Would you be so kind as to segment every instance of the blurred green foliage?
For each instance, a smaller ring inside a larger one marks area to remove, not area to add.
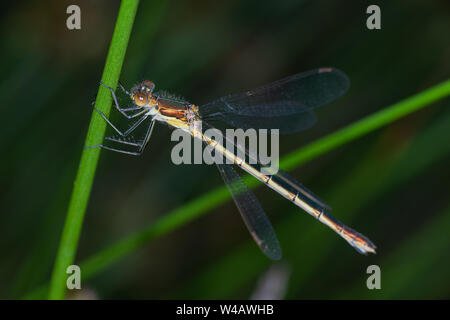
[[[366,4],[356,1],[298,1],[266,2],[258,1],[158,1],[142,1],[137,15],[121,78],[127,88],[146,77],[154,80],[158,87],[184,96],[195,103],[201,104],[224,94],[242,91],[301,71],[328,66],[338,67],[349,75],[352,85],[345,97],[320,110],[318,124],[307,132],[281,137],[281,153],[286,154],[363,117],[448,79],[450,68],[450,47],[445,35],[450,29],[450,7],[447,1],[401,1],[380,4],[382,12],[382,31],[369,31],[365,26]],[[450,100],[446,99],[318,158],[291,173],[331,205],[335,216],[371,238],[378,245],[378,255],[361,257],[341,239],[267,188],[257,188],[256,193],[273,222],[283,249],[284,261],[291,269],[287,298],[450,298],[450,252],[448,191],[450,186],[449,154]],[[81,1],[50,1],[45,7],[36,1],[9,4],[2,12],[2,48],[0,93],[3,119],[0,138],[3,164],[0,168],[1,187],[0,298],[19,298],[48,282],[60,236],[77,167],[117,13],[119,1]],[[248,298],[270,263],[252,241],[233,204],[229,202],[210,213],[162,237],[81,284],[103,298]],[[137,158],[102,151],[76,260],[80,262],[162,217],[222,183],[214,166],[174,166],[170,160],[170,130],[158,125],[145,154]],[[75,3],[82,9],[82,30],[70,31],[65,27],[66,7]],[[366,287],[366,267],[372,264],[380,265],[382,274],[382,290],[369,291]]]

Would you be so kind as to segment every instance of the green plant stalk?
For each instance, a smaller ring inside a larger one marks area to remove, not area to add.
[[[63,299],[65,293],[67,276],[66,271],[67,267],[73,263],[75,256],[81,231],[83,220],[95,174],[100,152],[100,148],[83,150],[69,205],[60,243],[51,279],[48,297],[50,299]],[[117,86],[130,35],[138,6],[140,0],[123,0],[120,7],[102,78],[102,82],[114,88]],[[93,113],[85,142],[85,147],[101,144],[103,139],[106,128],[106,124],[98,113],[94,112]],[[103,87],[99,86],[99,90],[94,106],[108,116],[112,102],[112,98],[109,90]]]
[[[411,113],[425,107],[450,95],[450,79],[433,87],[366,117],[344,128],[315,141],[300,149],[282,158],[280,164],[285,170],[289,170],[345,144]],[[185,205],[170,212],[162,218],[142,230],[131,235],[94,255],[81,263],[80,266],[83,271],[83,279],[87,279],[106,268],[111,264],[144,245],[152,239],[165,234],[177,228],[226,202],[230,197],[226,187],[222,186],[217,188],[190,202]],[[26,297],[33,298],[46,290],[44,285]],[[252,177],[245,177],[251,188],[259,185],[255,179],[248,180]]]

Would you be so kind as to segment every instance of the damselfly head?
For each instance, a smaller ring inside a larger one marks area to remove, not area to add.
[[[133,87],[130,94],[131,98],[137,106],[144,106],[150,103],[154,100],[152,96],[152,93],[155,87],[155,83],[149,80],[144,80],[144,81],[137,85]]]

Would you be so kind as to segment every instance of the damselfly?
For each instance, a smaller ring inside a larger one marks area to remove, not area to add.
[[[99,147],[128,154],[140,155],[150,139],[156,121],[163,122],[175,128],[181,129],[210,146],[229,160],[332,229],[362,254],[375,253],[375,246],[369,239],[348,227],[327,213],[331,209],[313,193],[286,173],[280,170],[275,174],[268,174],[261,171],[259,166],[251,163],[242,157],[224,147],[222,143],[203,133],[197,124],[212,120],[218,120],[237,128],[247,129],[252,128],[279,129],[280,133],[291,133],[306,129],[315,123],[313,109],[331,102],[342,95],[348,89],[349,83],[347,76],[341,71],[331,68],[321,68],[288,77],[247,92],[226,96],[201,106],[196,105],[163,92],[154,92],[155,84],[151,81],[146,80],[132,88],[130,92],[119,84],[121,89],[131,98],[134,106],[122,108],[119,104],[113,88],[103,85],[110,90],[117,110],[128,119],[137,119],[131,127],[123,133],[100,111],[95,109],[104,119],[121,137],[117,138],[109,137],[104,139],[129,147],[136,148],[135,152],[102,144],[88,148]],[[218,168],[250,233],[263,252],[270,258],[276,260],[281,258],[281,249],[273,227],[257,199],[230,164],[218,164]],[[145,138],[139,142],[134,142],[124,139],[147,119]]]

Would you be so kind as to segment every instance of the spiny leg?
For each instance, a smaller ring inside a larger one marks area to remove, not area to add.
[[[126,115],[126,111],[130,111],[142,109],[142,107],[140,106],[131,107],[127,108],[121,108],[119,104],[115,93],[113,89],[113,88],[110,87],[100,82],[100,86],[101,85],[106,88],[109,89],[113,98],[116,109],[123,115],[127,118],[129,119],[134,117],[137,115],[133,115],[131,116],[127,114]],[[129,95],[129,92],[125,90],[122,85],[120,85],[122,89],[125,92]]]
[[[143,151],[148,143],[153,132],[154,126],[156,121],[152,119],[152,121],[148,128],[143,141],[142,144],[123,140],[110,137],[105,137],[105,139],[110,141],[128,145],[139,147],[139,150],[136,152],[134,152],[117,148],[114,148],[100,144],[95,146],[87,147],[85,148],[88,149],[100,147],[108,150],[126,154],[135,155],[141,155]]]
[[[148,127],[142,143],[137,143],[123,140],[109,137],[106,137],[107,140],[115,142],[133,146],[139,147],[139,149],[138,153],[141,154],[147,145],[152,135],[154,127],[156,120],[152,120],[152,121]]]
[[[132,146],[141,148],[142,146],[142,144],[135,142],[128,141],[112,137],[106,137],[103,139],[110,141],[115,142]]]
[[[111,141],[128,145],[139,147],[139,149],[138,153],[141,154],[147,145],[150,139],[153,132],[154,126],[156,121],[152,120],[147,130],[142,143],[137,143],[119,139],[114,138],[110,137],[106,137],[105,139]]]
[[[136,129],[142,122],[147,119],[148,115],[145,115],[138,120],[125,132],[123,136],[125,137],[126,136]]]
[[[85,149],[102,148],[112,151],[113,151],[126,154],[135,155],[141,155],[143,150],[143,144],[136,143],[119,139],[110,137],[105,137],[105,139],[110,141],[119,143],[129,145],[140,148],[137,152],[130,151],[122,149],[106,146],[102,144],[97,145],[88,147],[85,147]]]
[[[119,80],[118,84],[121,89],[125,94],[130,95],[130,92],[127,91],[121,83]]]
[[[117,133],[123,137],[127,136],[130,133],[138,127],[148,116],[149,115],[145,115],[134,123],[128,130],[124,132],[124,133],[117,128],[106,116],[103,112],[94,107],[94,110],[98,112],[102,117]],[[137,114],[133,116],[136,117],[146,112],[146,110],[144,110],[142,111]]]
[[[142,152],[144,150],[148,143],[150,139],[153,132],[154,126],[156,122],[156,120],[152,120],[151,124],[150,125],[147,130],[143,143],[140,148],[139,152]]]
[[[135,152],[120,149],[109,147],[101,144],[93,146],[85,147],[85,149],[102,148],[112,151],[126,154],[139,156],[140,155],[142,154],[142,149],[141,151]]]

